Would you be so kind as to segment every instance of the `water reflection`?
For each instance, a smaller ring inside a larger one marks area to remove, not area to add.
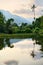
[[[36,56],[35,51],[35,43],[33,43],[33,49],[31,53],[31,56],[34,58]]]
[[[10,39],[9,38],[3,39],[5,38],[0,38],[0,50],[1,50],[7,46],[11,48],[15,47],[14,46],[10,44]]]
[[[42,38],[36,38],[36,37],[33,37],[32,39],[9,39],[8,37],[7,39],[2,38],[2,39],[0,38],[0,49],[1,51],[0,51],[0,58],[1,58],[0,63],[1,63],[0,65],[2,64],[2,65],[43,65],[43,39]],[[13,45],[11,43],[15,43]],[[8,46],[7,48],[6,46]],[[5,48],[4,50],[3,48]],[[11,50],[10,48],[12,48]],[[2,51],[1,49],[3,49]],[[9,47],[11,47],[9,48]],[[14,45],[14,46],[13,46]],[[6,48],[5,47],[6,47]],[[12,47],[13,47],[13,48]],[[3,64],[2,63],[3,63]]]
[[[4,63],[7,65],[18,65],[18,62],[13,60],[14,61],[10,61]]]
[[[33,42],[35,39],[35,43],[33,43],[33,49],[31,53],[31,56],[34,58],[35,57],[39,54],[40,57],[43,57],[43,38],[40,38],[40,37],[36,35],[36,36],[32,38]],[[40,50],[39,48],[40,55],[38,52],[36,55],[35,50],[35,45],[40,45]]]
[[[2,47],[5,47],[4,41],[3,37],[2,40],[0,37],[0,50],[4,48]]]

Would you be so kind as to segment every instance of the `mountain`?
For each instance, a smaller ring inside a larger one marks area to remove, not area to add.
[[[14,15],[9,12],[10,11],[0,10],[0,12],[2,12],[3,14],[6,17],[6,21],[7,19],[13,18],[15,23],[20,24],[20,23],[28,23],[29,24],[33,23],[29,21],[29,19],[24,18],[16,15]],[[30,20],[31,20],[31,19]]]

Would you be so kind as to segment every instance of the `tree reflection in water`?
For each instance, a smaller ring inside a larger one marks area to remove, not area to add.
[[[0,38],[0,50],[1,50],[7,46],[11,48],[15,47],[12,45],[11,46],[10,39],[9,38],[3,39],[5,38]]]
[[[5,47],[4,40],[3,38],[0,38],[0,50],[4,48],[2,47]]]
[[[31,55],[34,59],[35,55],[35,43],[33,43],[33,49],[31,53]]]
[[[35,40],[35,43],[33,43],[33,47],[34,45],[32,52],[31,51],[31,56],[34,58],[36,56],[35,51],[35,44],[37,44],[41,46],[39,50],[41,51],[42,56],[40,57],[43,57],[43,38],[41,38],[41,37],[37,35],[33,37],[32,40]]]

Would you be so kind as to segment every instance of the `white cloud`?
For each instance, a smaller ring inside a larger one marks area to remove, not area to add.
[[[21,14],[29,14],[31,12],[30,9],[21,9],[19,10],[15,10],[14,13]]]
[[[28,16],[29,14],[31,18],[33,15],[32,10],[31,12],[31,7],[35,2],[36,8],[36,16],[40,15],[38,14],[39,12],[41,16],[41,10],[43,10],[43,0],[0,0],[0,9],[8,10],[8,11],[12,12],[13,14],[17,14],[24,17],[30,17]],[[14,11],[15,12],[13,12],[13,11]]]
[[[0,0],[0,7],[4,9],[4,7],[8,7],[5,9],[9,8],[7,9],[12,8],[17,9],[23,7],[22,5],[26,5],[26,7],[29,3],[29,5],[33,3],[35,1],[33,0]]]

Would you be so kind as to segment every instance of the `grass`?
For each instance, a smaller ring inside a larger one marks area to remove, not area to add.
[[[0,38],[30,38],[34,35],[31,33],[26,33],[28,34],[24,33],[22,34],[0,34]]]
[[[27,33],[23,33],[21,34],[0,34],[0,38],[31,38],[35,35],[33,33],[29,33],[25,34]],[[39,34],[40,37],[43,37],[43,34]],[[36,35],[37,35],[37,34],[36,33]]]

